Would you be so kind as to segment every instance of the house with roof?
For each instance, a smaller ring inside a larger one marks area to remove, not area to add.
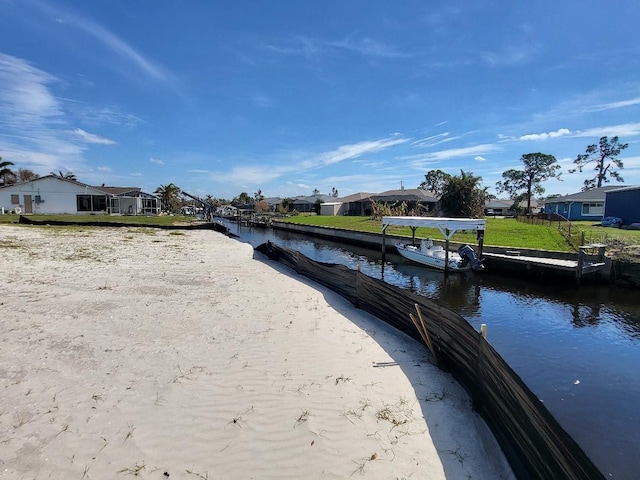
[[[367,216],[371,215],[373,211],[372,205],[374,202],[386,204],[392,206],[398,206],[403,203],[406,205],[408,211],[418,211],[422,213],[432,212],[436,211],[438,201],[434,194],[428,191],[420,189],[399,189],[397,190],[391,190],[379,193],[368,193],[362,192],[339,198],[331,198],[321,205],[321,215],[344,215]]]
[[[0,208],[6,212],[11,212],[25,214],[85,214],[89,213],[147,215],[156,215],[160,213],[160,200],[153,195],[142,192],[139,187],[122,187],[94,186],[55,175],[49,175],[39,178],[0,187]]]
[[[578,193],[547,199],[544,204],[544,213],[551,214],[557,214],[562,216],[569,220],[587,220],[600,221],[603,217],[605,212],[606,194],[609,191],[619,189],[621,186],[607,186],[586,190]]]
[[[640,186],[629,186],[606,191],[606,197],[604,215],[606,217],[617,217],[622,219],[622,225],[640,224]]]
[[[322,204],[323,203],[336,200],[335,198],[328,195],[320,194],[314,194],[316,195],[306,196],[294,197],[291,202],[289,207],[289,211],[296,211],[302,213],[311,213],[316,212],[316,204],[318,203]]]

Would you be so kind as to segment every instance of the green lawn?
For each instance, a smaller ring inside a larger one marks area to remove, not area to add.
[[[575,250],[562,235],[555,224],[530,224],[519,221],[513,218],[486,218],[487,225],[485,235],[485,244],[488,245],[558,251],[571,251]],[[381,233],[381,221],[372,220],[368,217],[346,216],[295,216],[281,219],[283,221],[295,223],[370,232]],[[603,235],[609,235],[609,239],[621,234],[627,244],[640,244],[640,231],[613,229],[593,226],[593,222],[577,222],[580,229],[585,231],[585,242],[592,242],[599,241]],[[435,239],[442,239],[442,234],[436,229],[418,228],[415,235],[420,238],[431,237]],[[471,233],[455,233],[453,241],[468,243],[477,243],[475,232]],[[387,233],[411,237],[411,229],[407,227],[389,227]]]

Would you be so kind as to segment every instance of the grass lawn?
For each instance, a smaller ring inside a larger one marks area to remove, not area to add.
[[[519,248],[525,248],[566,252],[575,250],[563,236],[555,224],[530,224],[518,221],[513,218],[493,218],[486,218],[485,244],[489,245]],[[296,216],[280,219],[286,222],[370,232],[381,233],[381,221],[372,220],[368,217],[346,216]],[[601,241],[602,235],[609,235],[609,239],[621,233],[626,244],[640,244],[640,231],[613,229],[593,226],[593,222],[577,222],[579,228],[585,232],[585,241],[590,242]],[[417,228],[416,237],[422,238],[429,237],[440,239],[444,237],[437,229]],[[471,233],[455,233],[453,241],[475,244],[477,243],[475,232]],[[407,227],[388,227],[387,233],[411,237],[411,229]]]

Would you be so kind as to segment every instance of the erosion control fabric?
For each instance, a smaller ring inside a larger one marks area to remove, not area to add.
[[[268,243],[258,246],[256,250],[343,296],[357,307],[368,312],[405,333],[421,343],[426,344],[409,315],[416,315],[417,304],[425,321],[439,367],[453,374],[470,394],[476,411],[485,419],[499,443],[517,477],[521,479],[605,479],[603,475],[573,439],[559,424],[542,403],[484,338],[464,318],[428,299],[370,277],[341,265],[327,264],[314,261],[297,252]]]

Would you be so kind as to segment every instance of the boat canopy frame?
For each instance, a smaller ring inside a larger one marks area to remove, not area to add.
[[[445,273],[448,273],[449,242],[456,232],[462,230],[472,230],[477,232],[477,236],[479,249],[478,256],[481,257],[486,223],[485,219],[454,218],[442,217],[395,216],[394,216],[383,216],[382,221],[382,260],[384,265],[386,253],[386,230],[388,226],[407,226],[411,228],[412,232],[412,244],[415,244],[415,235],[416,229],[420,227],[429,228],[436,228],[442,233],[445,238]]]

